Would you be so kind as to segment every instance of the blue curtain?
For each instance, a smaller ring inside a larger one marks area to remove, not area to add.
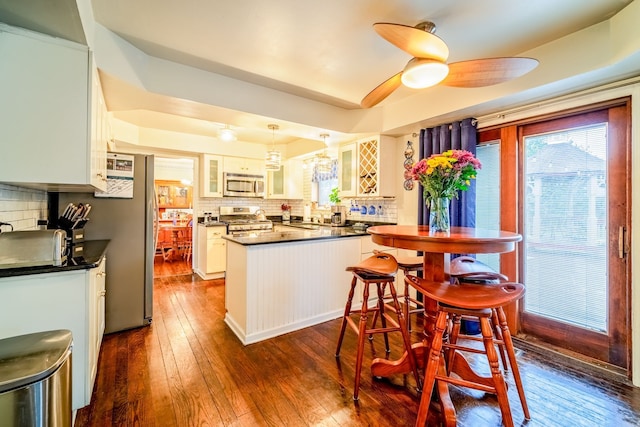
[[[433,154],[438,154],[450,149],[457,149],[466,150],[476,155],[477,132],[476,127],[476,119],[468,118],[448,124],[444,124],[436,127],[423,129],[420,132],[419,159],[426,158]],[[459,198],[452,200],[450,209],[451,219],[451,226],[475,227],[476,187],[475,179],[471,183],[468,190],[459,193]],[[418,225],[425,225],[429,224],[429,210],[425,203],[421,185],[419,188]]]

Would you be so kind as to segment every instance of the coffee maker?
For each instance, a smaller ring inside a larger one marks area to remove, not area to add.
[[[346,223],[346,210],[345,206],[337,205],[333,205],[331,208],[331,226],[344,226]]]

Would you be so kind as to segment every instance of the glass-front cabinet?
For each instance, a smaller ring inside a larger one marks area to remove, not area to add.
[[[352,197],[356,196],[356,143],[349,143],[351,144],[344,145],[339,148],[338,156],[339,172],[339,188],[341,197]]]
[[[222,173],[223,169],[222,166],[223,158],[219,156],[203,154],[202,158],[201,169],[201,178],[200,193],[201,197],[223,197],[222,180]]]

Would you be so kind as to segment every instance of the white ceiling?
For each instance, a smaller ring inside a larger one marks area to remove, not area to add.
[[[331,142],[353,139],[353,135],[377,132],[399,135],[432,121],[463,114],[478,114],[628,76],[639,73],[635,65],[616,70],[611,61],[581,65],[587,58],[571,59],[572,52],[552,52],[549,44],[609,19],[633,1],[629,0],[482,0],[327,0],[323,1],[287,0],[268,1],[254,0],[214,1],[192,0],[77,0],[89,46],[94,50],[109,110],[115,117],[141,127],[212,136],[222,124],[237,129],[241,141],[269,144],[273,136],[266,124],[279,123],[278,143],[298,144],[302,141],[321,141],[320,133],[329,132]],[[371,27],[376,21],[414,25],[425,20],[436,22],[436,34],[446,42],[451,52],[448,62],[496,56],[524,56],[532,52],[541,55],[539,68],[515,81],[485,89],[430,88],[419,91],[401,88],[372,110],[360,110],[359,101],[374,87],[403,68],[410,56],[379,37]],[[29,7],[16,12],[18,2],[0,0],[0,20],[29,28],[35,20],[24,19]],[[49,0],[33,0],[30,9],[43,9]],[[48,19],[74,19],[67,16],[53,18],[53,11],[47,10]],[[52,32],[40,24],[39,31]],[[57,0],[67,5],[75,0]],[[552,83],[562,79],[562,88]]]

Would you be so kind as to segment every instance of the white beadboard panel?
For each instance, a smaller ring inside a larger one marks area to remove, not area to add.
[[[247,262],[246,247],[232,242],[227,242],[227,262],[225,284],[225,307],[227,311],[225,318],[226,322],[237,335],[240,330],[244,337],[246,328],[247,292]]]
[[[244,254],[245,260],[237,263],[245,266],[245,280],[242,284],[243,275],[234,264],[238,259],[229,260],[227,275],[227,322],[244,344],[249,344],[336,318],[342,315],[352,275],[345,268],[360,261],[360,239],[355,237],[334,239],[249,246],[244,246],[229,242],[228,254],[239,257]],[[244,308],[236,305],[243,297],[246,303]],[[246,291],[240,296],[243,286]]]

